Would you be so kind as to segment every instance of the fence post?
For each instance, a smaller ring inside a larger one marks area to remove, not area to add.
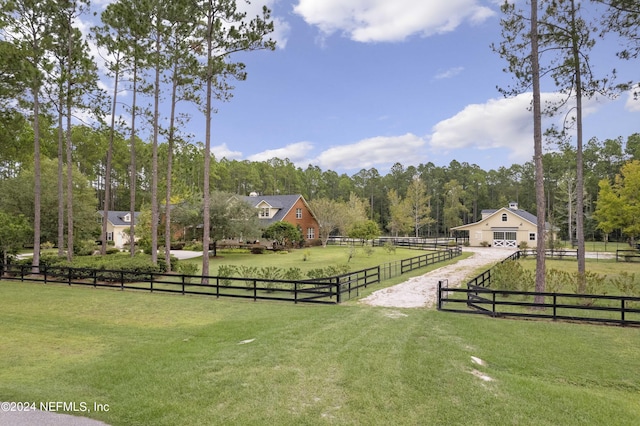
[[[123,292],[124,288],[124,271],[120,271],[120,277],[121,289]]]
[[[497,316],[496,309],[496,292],[494,291],[492,291],[492,317],[496,317]]]
[[[556,318],[557,314],[557,297],[556,293],[554,293],[553,298],[553,319],[554,321],[558,318]]]
[[[621,315],[622,325],[625,325],[625,299],[623,298],[621,298]]]
[[[151,272],[150,277],[150,291],[152,294],[153,290],[154,276],[153,272]]]
[[[67,268],[68,270],[68,285],[71,286],[72,276],[72,268],[71,267]]]
[[[254,279],[253,282],[254,298],[254,302],[257,301],[257,280]]]
[[[294,304],[297,304],[298,300],[297,298],[298,294],[297,282],[294,282]]]
[[[442,281],[440,280],[438,281],[437,294],[437,310],[440,311],[442,307],[442,299],[441,295],[442,289]]]

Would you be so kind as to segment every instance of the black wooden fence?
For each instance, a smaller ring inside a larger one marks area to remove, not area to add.
[[[467,283],[467,288],[454,288],[448,287],[446,282],[441,281],[438,285],[438,310],[461,313],[486,315],[494,317],[524,317],[599,323],[640,326],[640,297],[625,296],[595,295],[564,293],[515,291],[495,289],[490,289],[492,268],[475,277]],[[502,261],[513,260],[522,257],[523,253],[519,251]]]
[[[616,250],[616,261],[619,262],[619,261],[628,262],[640,261],[640,251],[638,250]]]
[[[449,260],[461,255],[461,247],[453,247],[443,250],[433,251],[411,258],[328,278],[309,280],[283,280],[279,279],[203,276],[153,272],[141,272],[49,266],[42,265],[37,273],[33,273],[31,265],[0,265],[0,279],[50,283],[130,290],[239,298],[256,300],[271,300],[331,304],[341,303],[359,295],[363,288],[402,274],[433,264]]]

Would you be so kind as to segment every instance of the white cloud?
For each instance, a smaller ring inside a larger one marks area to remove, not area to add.
[[[313,148],[313,144],[309,142],[298,142],[286,146],[282,148],[266,150],[262,152],[251,155],[247,159],[251,161],[265,161],[273,158],[288,159],[294,163],[300,163],[304,162],[309,153]]]
[[[436,80],[447,79],[454,77],[460,74],[464,69],[465,68],[460,66],[458,67],[454,67],[447,70],[438,74],[434,77]]]
[[[430,146],[432,150],[445,153],[453,150],[478,149],[483,150],[495,148],[504,149],[509,152],[508,156],[511,161],[520,163],[531,160],[533,153],[533,126],[532,113],[529,109],[531,104],[532,93],[525,93],[511,98],[491,99],[483,104],[471,104],[452,117],[439,122],[433,127],[430,139]],[[567,111],[572,111],[572,105],[567,105],[554,116],[543,120],[543,129],[551,125],[562,126],[567,116]],[[584,116],[595,113],[602,104],[602,100],[588,100],[583,100]],[[558,93],[542,93],[542,103],[558,103],[565,96]],[[571,114],[566,121],[571,122]]]
[[[640,83],[634,89],[628,92],[627,99],[625,105],[626,110],[633,112],[640,112]]]
[[[233,151],[229,149],[226,143],[224,144],[212,147],[211,150],[217,160],[224,158],[229,160],[238,159],[242,159],[242,152],[238,151]]]
[[[366,139],[353,144],[333,147],[321,153],[314,162],[327,169],[339,169],[350,170],[374,167],[382,165],[389,165],[398,162],[406,164],[415,164],[419,162],[421,156],[416,153],[426,144],[425,139],[409,133],[400,136],[382,136]]]
[[[478,0],[417,1],[413,0],[299,0],[293,11],[300,15],[308,24],[317,26],[326,36],[339,31],[349,36],[352,40],[362,42],[378,42],[401,41],[414,34],[425,36],[453,31],[463,22],[480,23],[496,13],[491,9],[480,5]]]

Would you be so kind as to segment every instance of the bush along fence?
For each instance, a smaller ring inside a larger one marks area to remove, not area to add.
[[[131,290],[225,297],[230,297],[256,300],[271,300],[331,304],[341,303],[359,295],[362,289],[390,278],[433,264],[449,260],[461,255],[461,247],[453,247],[442,250],[434,251],[410,258],[358,271],[345,273],[331,277],[305,280],[283,279],[274,278],[276,267],[255,269],[256,277],[208,276],[154,272],[149,270],[135,271],[79,268],[41,265],[38,273],[34,273],[29,265],[0,265],[0,279],[50,283]]]
[[[542,292],[528,291],[534,287],[534,271],[524,271],[519,263],[513,261],[530,254],[518,251],[498,264],[469,281],[465,288],[450,288],[444,280],[438,283],[438,310],[469,314],[477,314],[495,317],[514,317],[537,318],[582,322],[640,326],[640,288],[633,275],[623,273],[610,282],[622,295],[592,294],[603,284],[604,278],[596,274],[586,274],[581,285],[577,283],[577,274],[554,270],[547,271],[546,282],[547,289],[554,290],[564,288],[572,281],[576,293],[570,293],[554,291]]]

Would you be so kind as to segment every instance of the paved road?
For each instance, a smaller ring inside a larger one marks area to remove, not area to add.
[[[5,411],[8,403],[0,403],[4,407],[0,411],[0,425],[5,426],[96,426],[108,426],[108,424],[97,420],[66,414],[43,411],[38,410],[32,411]],[[16,405],[9,403],[8,408],[16,408]]]

